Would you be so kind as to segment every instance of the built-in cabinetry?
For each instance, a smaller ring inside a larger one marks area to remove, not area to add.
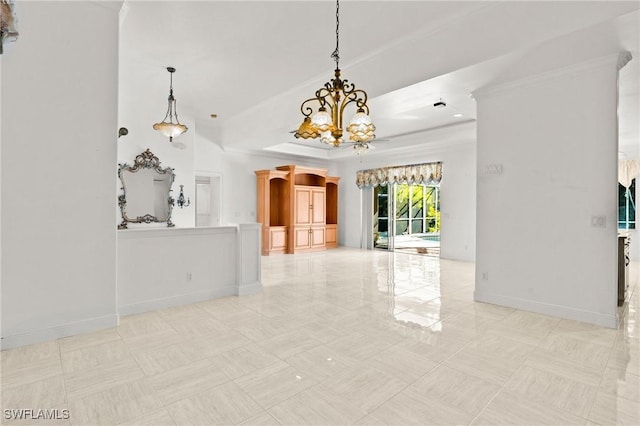
[[[338,184],[339,178],[335,177],[327,177],[326,182],[326,220],[325,243],[328,248],[333,248],[338,246],[338,230],[337,226],[338,222]]]
[[[292,253],[337,247],[338,189],[339,178],[327,176],[327,169],[312,168],[292,165],[279,166],[274,170],[260,170],[255,172],[257,177],[258,210],[258,222],[262,223],[262,255],[268,255],[274,253]]]

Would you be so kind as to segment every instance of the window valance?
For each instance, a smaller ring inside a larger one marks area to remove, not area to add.
[[[390,184],[398,183],[434,185],[440,182],[442,175],[442,162],[434,162],[430,163],[379,168],[375,169],[361,170],[357,172],[356,180],[356,184],[359,188],[368,187],[384,186]]]
[[[618,179],[619,183],[628,188],[630,187],[634,178],[640,175],[640,162],[637,160],[619,160]]]

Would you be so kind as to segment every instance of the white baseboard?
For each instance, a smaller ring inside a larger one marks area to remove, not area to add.
[[[120,316],[124,316],[177,306],[187,304],[199,302],[217,298],[236,295],[236,286],[227,286],[210,291],[191,293],[179,295],[132,304],[119,306],[118,310]]]
[[[4,350],[26,345],[40,343],[74,335],[93,332],[100,330],[117,326],[119,317],[115,314],[104,316],[46,328],[8,336],[3,336],[0,342],[0,350]]]
[[[262,286],[261,282],[257,281],[256,282],[245,284],[240,285],[236,293],[236,295],[240,296],[258,293],[262,291]]]
[[[618,327],[618,322],[617,313],[610,315],[594,312],[586,311],[565,306],[548,304],[524,299],[484,292],[477,290],[474,293],[474,300],[476,301],[489,303],[537,313],[561,318],[584,322],[615,329]]]

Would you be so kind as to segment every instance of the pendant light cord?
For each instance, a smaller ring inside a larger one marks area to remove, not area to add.
[[[336,69],[339,69],[339,0],[336,0],[336,47],[334,51],[331,55],[331,57],[335,60],[336,64]]]

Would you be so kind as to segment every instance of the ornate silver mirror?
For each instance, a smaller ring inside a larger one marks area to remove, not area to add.
[[[162,168],[159,159],[148,149],[135,158],[134,166],[119,163],[118,175],[122,183],[122,194],[117,197],[123,221],[118,225],[118,229],[128,229],[127,223],[161,223],[166,222],[168,227],[175,226],[171,221],[171,216],[174,200],[171,195],[172,187],[175,177],[172,167]]]

